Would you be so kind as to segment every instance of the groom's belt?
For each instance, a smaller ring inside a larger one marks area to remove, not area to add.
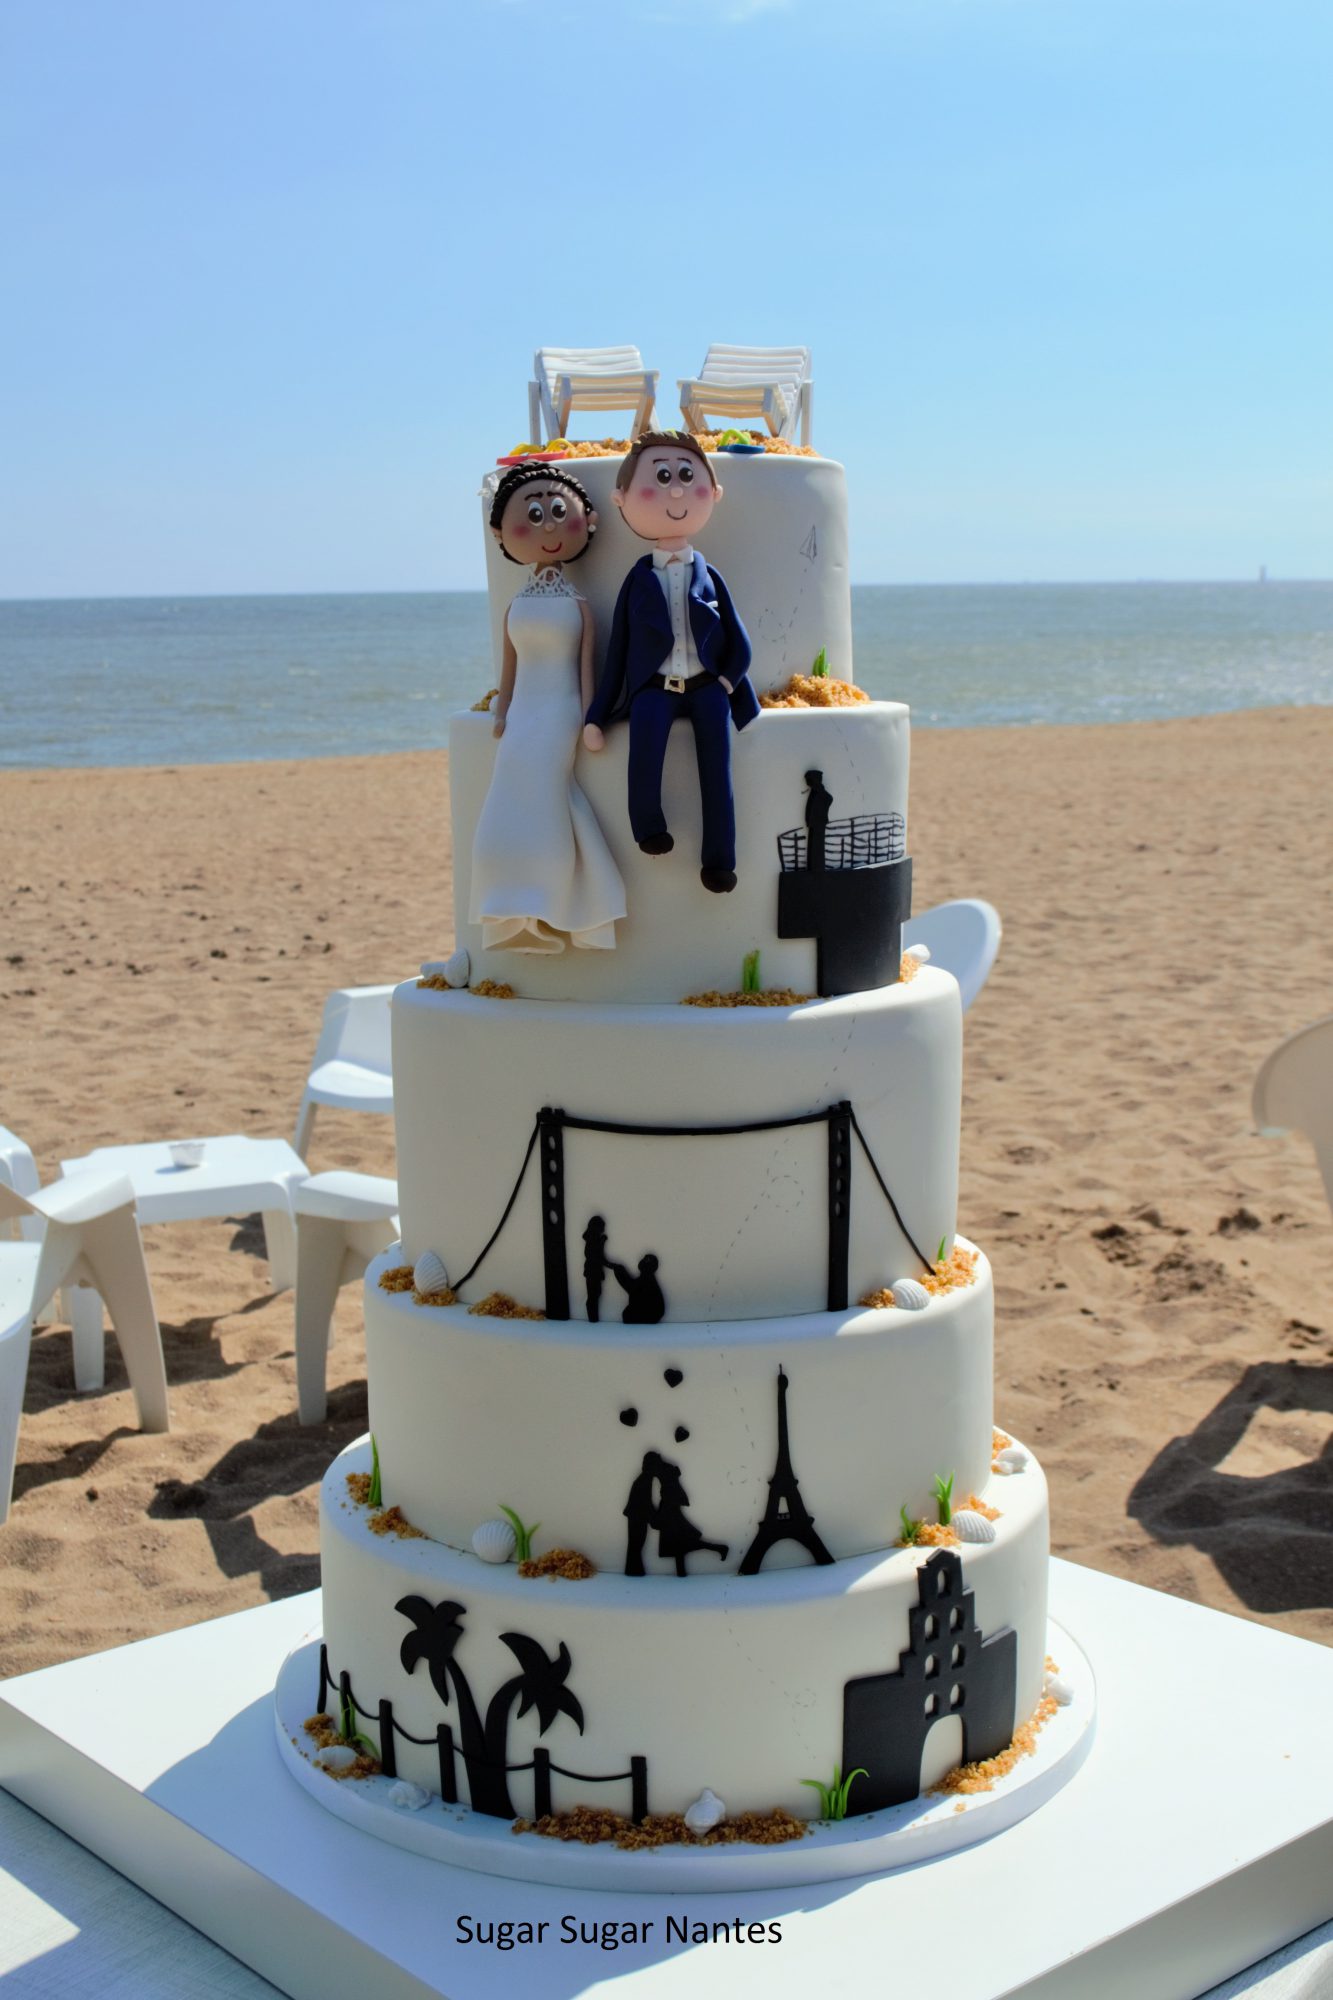
[[[648,679],[644,685],[677,694],[688,692],[716,678],[703,669],[689,678],[659,672]]]

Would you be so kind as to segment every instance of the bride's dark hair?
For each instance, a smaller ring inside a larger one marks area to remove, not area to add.
[[[596,530],[591,518],[594,510],[592,501],[583,486],[570,474],[548,462],[514,466],[507,470],[497,487],[493,498],[488,525],[495,530],[500,529],[505,508],[512,495],[526,484],[539,483],[565,488],[582,503],[588,522],[589,543]],[[507,560],[518,562],[518,558],[511,556],[501,540],[501,550]],[[586,554],[588,543],[577,554]]]

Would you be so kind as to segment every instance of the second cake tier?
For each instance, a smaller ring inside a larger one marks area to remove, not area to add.
[[[893,1545],[903,1520],[936,1518],[935,1481],[951,1478],[955,1507],[989,1480],[992,1460],[992,1286],[988,1262],[976,1252],[972,1281],[912,1311],[893,1308],[733,1322],[629,1327],[504,1319],[415,1303],[410,1292],[387,1292],[377,1281],[396,1261],[391,1251],[367,1273],[366,1319],[370,1425],[381,1454],[384,1500],[436,1540],[467,1549],[477,1528],[507,1507],[542,1529],[542,1544],[572,1547],[604,1570],[670,1574],[682,1554],[691,1573],[745,1572],[845,1557]],[[799,1532],[776,1532],[775,1521],[796,1516]],[[671,1496],[666,1535],[660,1529],[665,1492]]]

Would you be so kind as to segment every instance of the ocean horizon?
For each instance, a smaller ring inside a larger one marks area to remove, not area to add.
[[[25,600],[0,600],[0,769],[173,765],[379,753],[444,746],[449,713],[476,701],[495,680],[485,591]],[[855,677],[872,695],[909,702],[916,727],[1001,727],[1159,719],[1271,706],[1333,705],[1333,581],[1259,581],[852,586]]]

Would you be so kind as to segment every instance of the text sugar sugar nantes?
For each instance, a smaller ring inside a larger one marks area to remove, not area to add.
[[[462,1914],[455,1917],[455,1941],[464,1945],[483,1945],[503,1952],[531,1945],[585,1945],[608,1951],[650,1944],[779,1944],[783,1941],[780,1922],[747,1922],[740,1919],[710,1920],[674,1915],[637,1921],[576,1917],[568,1913],[555,1920],[486,1919]]]

